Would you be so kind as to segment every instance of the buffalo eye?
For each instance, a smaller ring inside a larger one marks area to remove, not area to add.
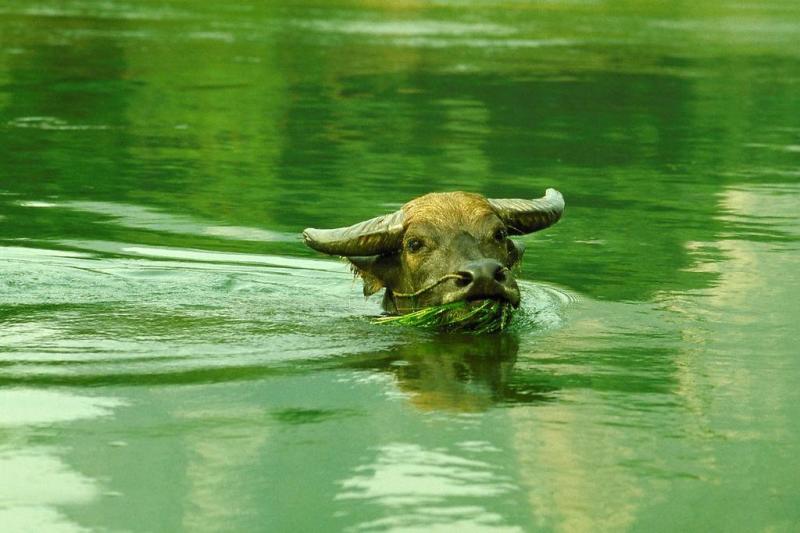
[[[498,242],[504,242],[507,237],[507,233],[505,229],[501,228],[495,231],[493,235],[494,240]]]
[[[406,245],[406,249],[411,253],[415,253],[422,249],[424,245],[423,240],[416,238],[412,238],[407,241]]]

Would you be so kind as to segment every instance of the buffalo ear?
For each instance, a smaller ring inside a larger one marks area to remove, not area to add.
[[[399,254],[391,255],[357,256],[345,257],[351,264],[352,269],[355,274],[363,279],[363,292],[365,297],[372,295],[384,287],[388,287],[395,286],[399,277],[400,267]]]
[[[525,251],[525,245],[523,242],[517,241],[511,239],[507,239],[507,243],[508,255],[509,258],[507,267],[512,267],[520,263]]]

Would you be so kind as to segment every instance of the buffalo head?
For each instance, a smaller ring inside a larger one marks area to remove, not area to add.
[[[305,229],[303,236],[306,244],[317,251],[346,258],[364,281],[364,295],[370,295],[385,287],[383,305],[386,312],[402,314],[420,308],[460,301],[497,300],[518,307],[520,300],[520,293],[511,269],[521,260],[525,246],[508,238],[512,235],[522,235],[544,229],[558,221],[564,210],[563,196],[554,189],[548,189],[544,197],[534,200],[512,199],[489,199],[477,194],[464,192],[432,193],[413,199],[396,212],[337,229]]]

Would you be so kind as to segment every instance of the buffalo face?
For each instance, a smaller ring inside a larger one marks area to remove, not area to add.
[[[347,258],[364,281],[364,294],[370,295],[385,287],[384,308],[387,312],[400,314],[422,308],[459,301],[476,302],[495,300],[517,307],[520,302],[520,294],[512,270],[522,257],[524,245],[509,239],[509,235],[520,235],[540,230],[557,222],[563,213],[564,205],[562,195],[553,189],[549,189],[544,197],[534,200],[487,199],[477,194],[460,192],[446,193],[433,193],[417,198],[404,205],[400,211],[347,227],[330,230],[307,229],[304,233],[305,243],[318,251]]]
[[[462,193],[452,193],[440,195],[428,195],[410,203],[405,210],[408,220],[404,233],[401,249],[394,257],[396,276],[393,284],[386,286],[391,295],[386,307],[399,312],[462,300],[473,301],[492,299],[504,301],[516,307],[519,303],[519,291],[511,270],[521,258],[521,251],[508,237],[508,228],[483,198]]]

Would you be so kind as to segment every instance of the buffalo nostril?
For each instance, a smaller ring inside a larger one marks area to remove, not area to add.
[[[456,273],[459,277],[455,281],[455,285],[458,287],[465,287],[469,285],[473,282],[473,273],[466,271],[460,271]]]
[[[495,260],[486,259],[467,264],[460,270],[455,273],[457,277],[454,282],[456,287],[463,288],[473,286],[486,288],[487,284],[497,283],[504,284],[508,279],[509,269],[505,267]]]

